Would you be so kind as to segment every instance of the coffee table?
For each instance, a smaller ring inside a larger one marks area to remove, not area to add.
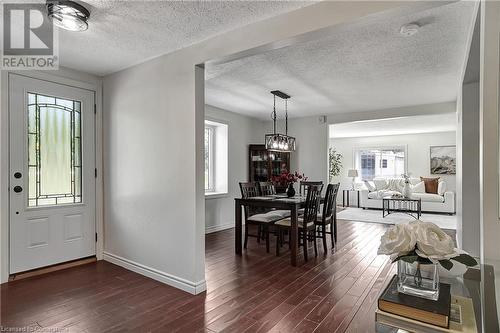
[[[395,197],[383,197],[383,208],[382,206],[383,213],[383,218],[384,218],[392,213],[403,213],[409,215],[418,220],[421,215],[421,199],[406,198],[402,197],[403,198]]]

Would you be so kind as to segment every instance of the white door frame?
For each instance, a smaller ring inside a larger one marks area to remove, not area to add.
[[[97,171],[96,186],[95,211],[96,231],[98,235],[96,246],[96,256],[98,260],[102,260],[103,246],[103,165],[102,118],[102,82],[100,78],[70,70],[62,69],[56,71],[2,71],[0,77],[0,283],[8,282],[9,272],[9,171],[10,166],[9,155],[9,77],[10,73],[37,79],[88,90],[94,92],[96,105],[95,130],[95,160]]]

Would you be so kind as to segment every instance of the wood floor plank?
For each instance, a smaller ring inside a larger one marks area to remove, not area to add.
[[[271,237],[271,253],[265,252],[265,242],[258,243],[252,238],[242,256],[234,255],[234,230],[226,230],[206,235],[206,268],[207,292],[194,296],[107,262],[101,261],[8,283],[1,285],[0,326],[55,331],[95,333],[93,332],[206,332],[374,332],[374,313],[377,297],[394,272],[394,267],[385,256],[376,255],[380,235],[387,229],[386,225],[338,220],[338,242],[335,248],[328,242],[328,252],[324,254],[320,241],[318,257],[314,256],[312,243],[308,243],[310,261],[303,262],[302,248],[299,252],[299,267],[289,265],[289,246],[284,246],[279,257],[274,256],[275,236]]]

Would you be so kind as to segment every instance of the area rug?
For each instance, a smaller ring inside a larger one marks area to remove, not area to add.
[[[349,207],[341,211],[337,210],[337,218],[354,221],[369,222],[388,224],[395,224],[408,222],[416,220],[412,217],[403,213],[392,213],[384,218],[382,216],[382,210],[366,209]],[[426,222],[431,222],[444,229],[456,229],[456,215],[434,214],[422,213],[420,220]]]

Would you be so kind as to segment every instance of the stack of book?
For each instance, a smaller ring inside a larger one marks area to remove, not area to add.
[[[442,283],[440,285],[439,299],[436,301],[399,293],[397,288],[398,277],[395,275],[379,298],[378,303],[378,308],[376,312],[376,319],[377,323],[402,329],[409,332],[422,333],[440,333],[444,332],[455,333],[477,333],[477,329],[472,300],[469,298],[451,295],[450,290],[450,285]]]

